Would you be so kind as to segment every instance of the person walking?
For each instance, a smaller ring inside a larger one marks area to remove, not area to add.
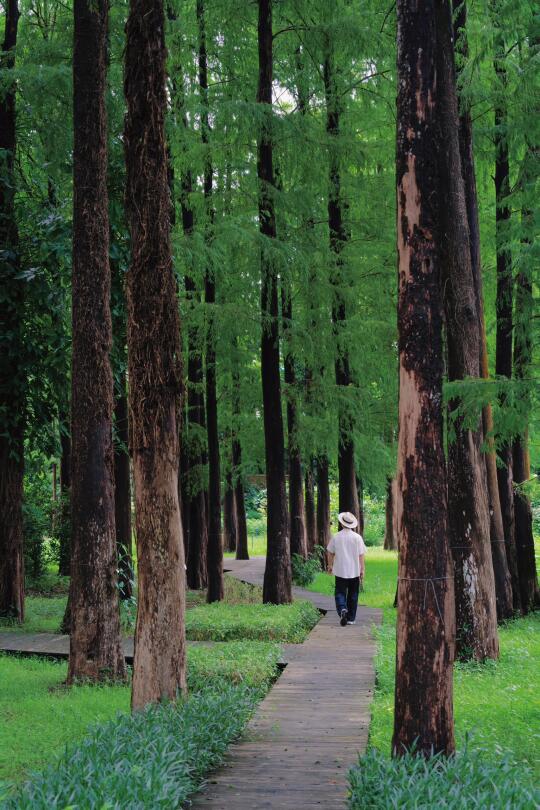
[[[351,625],[355,624],[360,585],[363,581],[365,572],[365,558],[366,548],[362,536],[353,530],[359,525],[356,517],[350,512],[343,512],[338,515],[338,520],[343,528],[332,537],[327,547],[327,552],[330,558],[331,570],[335,577],[335,603],[341,626]]]

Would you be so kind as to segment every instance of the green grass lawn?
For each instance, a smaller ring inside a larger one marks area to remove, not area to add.
[[[186,613],[186,635],[189,640],[228,641],[236,639],[270,640],[294,643],[301,643],[320,618],[320,614],[310,602],[297,601],[289,605],[254,604],[246,605],[237,605],[225,604],[221,602],[194,608]]]
[[[130,702],[130,686],[78,686],[68,689],[61,686],[67,671],[67,662],[54,662],[37,658],[22,658],[0,655],[0,724],[2,731],[0,738],[0,780],[21,780],[31,771],[41,768],[62,753],[66,745],[83,738],[90,724],[108,721],[119,712],[128,713]],[[281,652],[280,644],[238,641],[211,647],[188,648],[188,688],[193,693],[209,686],[218,687],[228,684],[248,686],[262,693],[266,691],[277,674],[277,665]]]
[[[462,749],[468,739],[472,748],[482,749],[491,760],[506,756],[515,762],[528,764],[540,774],[540,702],[537,685],[540,668],[540,613],[531,616],[514,620],[499,628],[501,655],[499,662],[456,664],[454,687],[456,734],[458,746]],[[364,592],[360,594],[360,604],[384,608],[384,625],[376,631],[379,643],[376,663],[377,680],[370,732],[370,746],[389,753],[392,733],[395,668],[395,631],[396,611],[393,607],[397,573],[397,553],[370,547],[366,557],[366,572]],[[309,589],[329,594],[333,594],[333,576],[320,572]]]

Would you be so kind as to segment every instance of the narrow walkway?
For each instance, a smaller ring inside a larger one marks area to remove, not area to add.
[[[329,611],[314,629],[257,710],[241,740],[230,747],[223,767],[209,776],[206,785],[190,805],[194,810],[307,810],[318,807],[328,810],[342,810],[346,807],[347,773],[367,744],[374,679],[373,657],[376,650],[370,626],[381,621],[382,611],[359,607],[356,626],[339,627],[332,598],[295,587],[294,598],[310,599],[319,609]],[[225,567],[234,577],[253,584],[262,585],[265,558],[255,558],[247,562],[226,560]]]

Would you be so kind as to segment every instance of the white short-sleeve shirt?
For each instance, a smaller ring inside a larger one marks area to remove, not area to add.
[[[351,529],[344,528],[331,538],[326,550],[335,555],[333,565],[332,573],[336,576],[348,579],[354,578],[360,576],[360,566],[359,557],[367,552],[362,536],[358,534]]]

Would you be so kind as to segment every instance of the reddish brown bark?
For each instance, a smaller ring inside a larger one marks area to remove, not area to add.
[[[418,753],[429,756],[435,752],[452,753],[454,749],[452,689],[455,626],[452,566],[448,545],[447,483],[443,441],[442,383],[443,371],[443,328],[439,257],[436,239],[439,211],[436,118],[437,92],[435,3],[431,0],[422,0],[414,5],[405,0],[398,0],[398,118],[397,141],[397,218],[399,271],[398,326],[400,383],[396,519],[400,552],[399,571],[395,707],[392,751],[398,755],[415,746]]]
[[[127,396],[125,390],[125,377],[122,384],[122,390],[116,400],[114,411],[116,435],[114,454],[115,508],[115,516],[116,538],[118,558],[118,575],[120,594],[120,599],[130,599],[133,593],[132,532],[131,497],[130,462],[128,447],[129,443]]]
[[[262,379],[267,489],[267,553],[263,589],[263,601],[279,604],[291,602],[291,572],[285,473],[284,435],[281,399],[278,296],[278,276],[272,251],[272,241],[276,239],[276,223],[274,205],[275,183],[273,164],[272,102],[273,61],[272,0],[258,0],[258,35],[259,73],[257,101],[260,106],[262,118],[257,144],[257,170],[259,185],[259,224],[263,242],[261,250],[261,373]]]
[[[74,101],[72,327],[72,382],[71,405],[72,469],[71,518],[71,577],[69,598],[71,617],[70,653],[67,680],[124,678],[126,674],[121,641],[117,580],[117,560],[114,515],[114,481],[112,427],[113,403],[113,380],[110,359],[112,340],[110,297],[109,235],[107,181],[107,126],[105,101],[107,61],[108,2],[102,1],[77,0],[74,4],[74,44],[73,63]]]
[[[483,291],[480,250],[480,238],[473,144],[472,122],[469,108],[465,99],[460,99],[459,132],[459,144],[467,214],[472,271],[479,325],[480,351],[480,375],[485,379],[489,379],[489,370],[484,312]],[[504,531],[497,476],[497,467],[493,436],[493,418],[491,405],[489,402],[483,409],[482,419],[483,439],[489,444],[484,456],[486,470],[490,523],[490,541],[495,583],[497,617],[499,621],[504,621],[513,614],[512,583],[508,566],[504,536]],[[454,21],[454,38],[457,51],[464,60],[468,59],[468,45],[466,29],[467,19],[467,5],[465,1],[460,3]]]
[[[0,149],[2,153],[2,170],[0,174],[0,245],[3,251],[0,293],[2,302],[0,322],[0,616],[7,616],[20,622],[24,621],[24,572],[22,503],[23,499],[24,451],[25,374],[21,363],[22,333],[23,282],[17,279],[19,242],[15,210],[15,185],[14,164],[16,145],[16,86],[8,78],[15,65],[19,13],[17,0],[9,0],[4,5],[5,27],[1,58],[5,83],[0,94]]]
[[[360,513],[357,485],[353,436],[354,424],[353,415],[350,407],[344,399],[352,382],[350,368],[348,347],[344,343],[343,334],[347,319],[347,313],[344,295],[343,261],[342,252],[349,237],[344,221],[344,203],[342,198],[340,164],[337,143],[340,133],[341,102],[336,82],[335,67],[331,44],[328,41],[323,70],[326,108],[326,130],[329,137],[329,171],[328,216],[330,247],[334,260],[331,275],[333,290],[332,319],[335,343],[335,377],[339,400],[338,405],[338,463],[339,485],[339,511],[351,511],[359,519]]]
[[[437,83],[438,103],[440,194],[446,202],[440,209],[441,240],[439,245],[443,277],[446,318],[449,381],[480,377],[480,352],[481,340],[472,269],[468,220],[459,146],[458,117],[451,8],[448,0],[442,0],[436,5],[437,27]],[[497,658],[499,653],[494,577],[490,543],[490,522],[486,472],[481,452],[482,434],[480,420],[473,430],[467,427],[462,417],[453,415],[458,406],[457,400],[448,405],[455,435],[448,446],[448,482],[450,541],[454,563],[457,637],[457,653],[460,658]]]
[[[132,440],[138,568],[138,605],[133,672],[132,709],[139,709],[152,702],[175,698],[186,686],[185,663],[185,590],[184,551],[178,494],[179,444],[177,425],[182,387],[180,333],[176,285],[172,267],[170,237],[170,198],[168,186],[164,119],[167,105],[165,64],[164,13],[162,0],[131,0],[128,20],[125,65],[125,93],[127,105],[125,136],[127,175],[127,207],[131,236],[132,258],[127,280],[128,322],[129,400],[132,423]]]

